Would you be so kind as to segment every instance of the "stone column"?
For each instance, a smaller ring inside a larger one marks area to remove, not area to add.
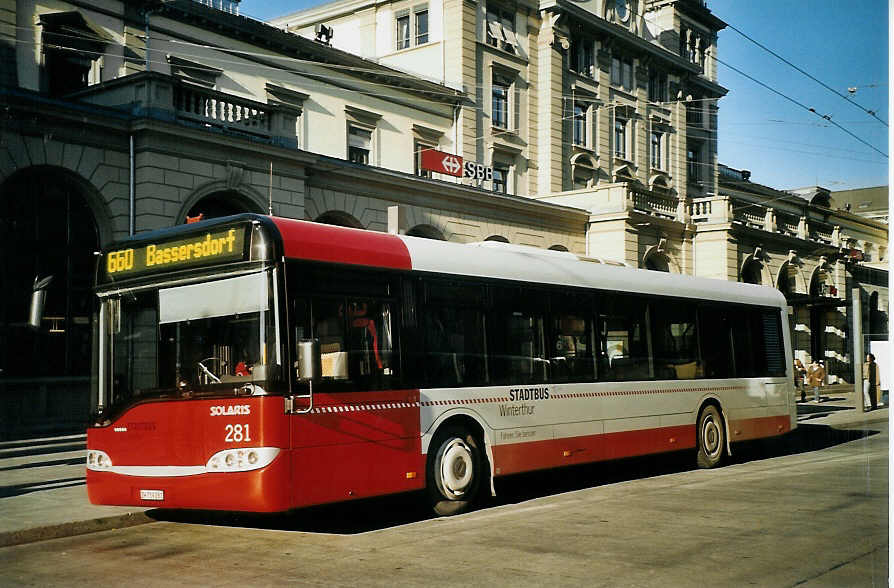
[[[564,52],[570,44],[567,36],[554,25],[559,16],[545,11],[542,15],[541,27],[536,50],[538,54],[538,78],[537,82],[538,100],[538,125],[537,130],[539,151],[537,155],[538,173],[538,193],[542,195],[561,191],[563,187],[562,179],[563,128],[563,72]]]

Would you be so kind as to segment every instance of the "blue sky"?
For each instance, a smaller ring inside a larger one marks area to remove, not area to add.
[[[729,28],[720,32],[718,56],[718,81],[730,91],[719,103],[719,162],[752,172],[752,181],[780,189],[819,185],[833,190],[888,185],[888,128],[853,102],[872,111],[888,123],[888,3],[884,0],[843,1],[839,0],[708,0],[712,13],[851,100],[843,99]],[[264,20],[323,3],[315,0],[243,0],[240,5],[241,14]],[[741,70],[785,96],[781,96],[723,65]],[[831,123],[836,123],[860,139],[855,138]],[[814,108],[815,115],[803,107]],[[858,88],[853,95],[848,88]]]

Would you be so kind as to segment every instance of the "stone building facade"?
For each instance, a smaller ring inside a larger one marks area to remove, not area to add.
[[[0,438],[81,427],[86,417],[94,340],[93,253],[119,237],[182,223],[188,218],[249,211],[461,242],[496,240],[622,261],[634,267],[772,285],[791,296],[798,353],[837,359],[836,377],[846,380],[850,349],[847,298],[855,285],[866,291],[865,332],[887,331],[887,225],[840,209],[817,195],[788,193],[753,184],[740,172],[716,163],[717,100],[726,93],[715,77],[716,32],[725,25],[697,0],[632,0],[546,3],[449,0],[422,2],[333,3],[265,24],[238,15],[234,1],[223,11],[193,1],[65,0],[48,5],[29,0],[0,0],[0,202],[0,279],[7,286],[0,311]],[[481,182],[421,170],[419,152],[430,147],[493,167],[495,179]],[[33,281],[52,274],[44,328],[34,332],[25,325]]]
[[[587,212],[416,175],[414,148],[422,140],[449,149],[455,114],[470,101],[462,92],[400,72],[246,18],[189,1],[157,5],[140,2],[62,2],[49,7],[31,1],[3,0],[0,12],[0,41],[5,55],[0,92],[0,197],[4,206],[0,236],[0,276],[6,287],[0,310],[0,437],[79,427],[86,421],[94,336],[94,252],[127,235],[183,223],[188,217],[221,215],[248,211],[467,242],[491,239],[573,251],[584,250]],[[34,332],[27,327],[28,305],[35,277],[51,276],[44,328]]]

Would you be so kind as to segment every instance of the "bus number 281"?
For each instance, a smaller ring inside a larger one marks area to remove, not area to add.
[[[227,432],[225,439],[225,442],[251,442],[249,427],[248,423],[244,425],[238,424],[234,425],[232,424],[228,424],[224,427]]]

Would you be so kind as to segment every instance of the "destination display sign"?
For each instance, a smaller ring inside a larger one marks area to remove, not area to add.
[[[136,247],[116,249],[105,254],[101,271],[107,281],[121,280],[156,272],[172,271],[240,260],[244,257],[246,230],[245,226],[210,230],[187,237],[172,239],[162,239],[155,243],[142,244]]]

